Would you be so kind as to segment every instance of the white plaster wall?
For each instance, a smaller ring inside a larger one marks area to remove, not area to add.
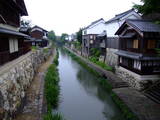
[[[134,11],[130,13],[123,17],[119,20],[108,23],[106,23],[106,29],[108,38],[109,37],[117,37],[117,35],[115,35],[116,32],[119,28],[125,21],[127,19],[141,19],[141,16],[135,12]]]
[[[114,35],[116,31],[117,31],[120,26],[118,22],[119,21],[113,21],[115,22],[107,23],[106,25],[106,29],[105,29],[107,32],[107,37],[116,37],[116,35]]]
[[[87,30],[87,34],[101,34],[106,28],[106,27],[105,23],[100,23],[88,29]]]
[[[82,33],[83,35],[92,34],[100,34],[104,31],[106,27],[105,22],[106,21],[102,20],[94,24],[88,28],[83,30]],[[88,33],[84,34],[84,32],[85,31]]]

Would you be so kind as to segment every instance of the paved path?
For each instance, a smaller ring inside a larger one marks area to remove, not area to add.
[[[135,113],[139,119],[140,120],[160,120],[160,104],[158,104],[149,99],[140,92],[132,88],[116,88],[118,89],[113,89],[113,93],[114,91],[119,97],[130,109],[133,113]]]
[[[39,67],[37,72],[31,84],[30,89],[29,87],[26,93],[26,102],[24,107],[22,113],[21,113],[18,115],[17,116],[14,120],[41,120],[42,118],[43,101],[44,95],[44,81],[45,73],[47,69],[49,66],[53,61],[54,56],[50,56],[48,60]]]

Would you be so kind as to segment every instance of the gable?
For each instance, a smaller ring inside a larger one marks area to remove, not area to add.
[[[129,13],[120,19],[122,21],[128,19],[141,19],[141,16],[137,13],[134,11],[133,11]]]

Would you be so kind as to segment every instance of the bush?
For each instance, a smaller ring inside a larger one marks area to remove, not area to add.
[[[58,63],[58,52],[57,50],[57,54],[54,60],[53,64],[51,64],[47,71],[45,78],[45,86],[44,90],[47,103],[47,107],[48,111],[46,115],[44,115],[43,119],[46,120],[64,120],[61,115],[57,113],[58,114],[54,114],[51,112],[53,107],[54,109],[58,107],[59,97],[60,92],[59,79],[59,75],[57,67]]]
[[[112,95],[112,98],[118,106],[119,106],[123,113],[123,115],[126,119],[127,120],[139,120],[137,117],[128,107],[116,94],[112,92],[111,97]]]
[[[44,53],[48,53],[49,52],[49,48],[44,48],[43,51]]]
[[[43,120],[64,120],[62,116],[63,115],[57,114],[59,113],[55,114],[51,114],[53,113],[50,111],[48,112],[47,112],[46,116],[45,114]]]

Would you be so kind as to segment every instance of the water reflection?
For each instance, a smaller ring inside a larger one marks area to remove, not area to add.
[[[62,113],[65,117],[68,120],[125,120],[121,118],[121,113],[117,107],[112,100],[109,93],[108,93],[101,88],[97,82],[97,77],[90,73],[84,68],[77,63],[77,62],[73,60],[67,55],[62,51],[60,52],[59,63],[59,67],[58,65],[60,76],[61,96],[61,102],[59,106],[58,111]]]

